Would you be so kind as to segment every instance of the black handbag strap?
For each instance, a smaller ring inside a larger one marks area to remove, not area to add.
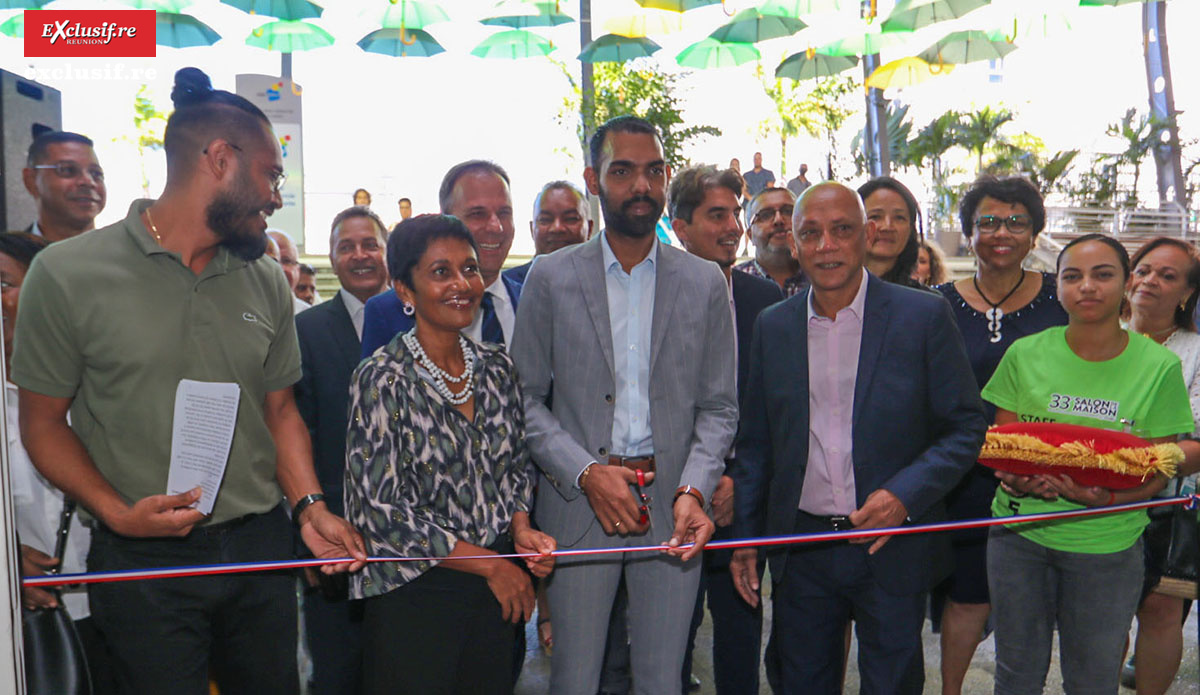
[[[76,502],[68,498],[64,498],[64,503],[62,511],[60,515],[60,521],[56,537],[55,548],[53,556],[60,559],[58,566],[50,569],[47,574],[58,574],[61,569],[69,533],[71,520],[76,508]]]

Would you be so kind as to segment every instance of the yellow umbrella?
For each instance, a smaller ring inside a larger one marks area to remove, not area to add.
[[[650,35],[669,34],[682,30],[683,18],[682,14],[665,10],[645,9],[641,13],[614,17],[605,22],[604,29],[610,33],[628,37],[645,37]]]
[[[906,57],[886,63],[877,68],[866,80],[866,86],[883,90],[890,88],[902,88],[922,83],[937,74],[944,74],[949,72],[953,69],[953,65],[934,66],[919,57]]]

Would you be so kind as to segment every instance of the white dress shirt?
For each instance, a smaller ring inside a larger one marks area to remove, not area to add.
[[[513,336],[513,329],[515,322],[515,308],[512,302],[502,277],[498,275],[495,281],[486,288],[484,292],[493,296],[493,307],[500,324],[505,340],[506,346],[511,344]],[[466,331],[466,335],[476,342],[482,342],[482,329],[483,311],[481,306],[476,312],[472,322]]]
[[[605,231],[601,244],[604,264],[610,325],[612,335],[616,392],[616,401],[610,450],[614,455],[645,456],[653,453],[653,442],[649,418],[650,412],[649,383],[652,319],[655,295],[657,243],[653,244],[647,257],[626,273],[610,248]]]
[[[361,344],[363,328],[365,304],[357,299],[357,298],[342,287],[338,292],[350,317],[353,325]]]

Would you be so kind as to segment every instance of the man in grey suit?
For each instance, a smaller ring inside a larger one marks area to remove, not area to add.
[[[611,554],[560,561],[547,586],[555,637],[551,676],[551,693],[594,693],[597,689],[609,616],[619,581],[624,576],[629,596],[628,619],[635,693],[660,695],[680,690],[679,676],[700,574],[700,551],[715,528],[704,509],[721,475],[736,426],[734,331],[725,279],[717,265],[657,242],[654,228],[664,208],[669,172],[658,133],[647,121],[625,115],[599,127],[590,144],[593,165],[584,171],[589,190],[600,197],[606,230],[593,239],[542,258],[529,273],[518,312],[511,353],[524,386],[528,442],[542,474],[536,509],[537,522],[564,547],[621,547],[666,543],[665,553]],[[553,405],[544,404],[553,388]]]

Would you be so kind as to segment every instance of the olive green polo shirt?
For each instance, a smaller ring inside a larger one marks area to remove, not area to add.
[[[235,432],[225,474],[210,523],[271,510],[283,497],[276,479],[275,446],[263,417],[266,393],[291,386],[301,378],[300,354],[294,325],[291,292],[279,267],[267,257],[248,263],[222,248],[199,276],[153,240],[139,216],[152,201],[138,200],[123,221],[52,245],[37,255],[21,287],[11,378],[18,386],[50,397],[73,398],[70,423],[101,473],[129,503],[167,490],[176,389],[181,379],[238,383],[241,389]]]

